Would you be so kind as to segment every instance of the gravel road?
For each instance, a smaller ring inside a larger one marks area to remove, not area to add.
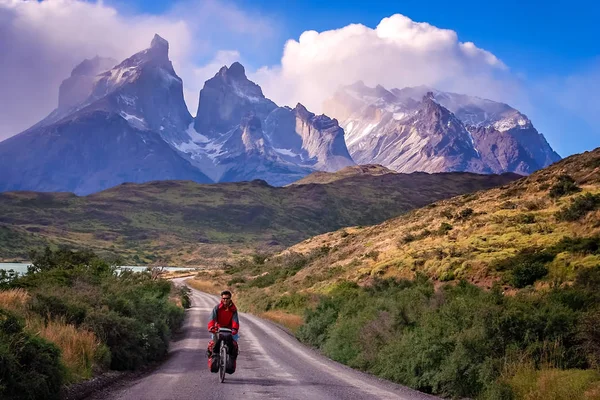
[[[248,314],[240,313],[240,352],[235,373],[226,376],[224,384],[218,381],[218,375],[208,370],[205,352],[209,338],[206,327],[211,310],[218,301],[218,297],[192,290],[192,307],[188,310],[182,333],[172,342],[168,359],[152,373],[114,389],[97,393],[92,399],[150,400],[245,399],[346,399],[350,400],[365,399],[393,399],[418,400],[435,398],[354,370],[328,359],[300,343],[291,335],[273,323]]]

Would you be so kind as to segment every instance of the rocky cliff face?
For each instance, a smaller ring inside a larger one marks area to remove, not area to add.
[[[387,90],[380,86],[371,88],[357,82],[338,91],[324,103],[325,112],[340,119],[346,132],[346,142],[351,155],[357,163],[379,163],[400,172],[423,171],[427,172],[464,171],[487,173],[515,172],[521,174],[528,174],[559,160],[560,156],[553,151],[543,136],[537,132],[528,118],[508,105],[465,95],[442,92],[423,86],[419,87]]]
[[[211,138],[222,135],[239,125],[242,118],[249,113],[255,114],[259,120],[264,121],[268,114],[278,106],[263,95],[262,90],[259,86],[247,79],[244,67],[236,61],[228,68],[224,65],[214,77],[207,81],[200,92],[198,109],[194,125],[195,130],[206,137]]]
[[[329,118],[325,115],[316,115],[307,110],[302,104],[298,103],[295,108],[281,107],[273,111],[266,119],[265,135],[278,153],[285,159],[316,170],[329,171],[335,171],[347,166],[355,164],[349,154],[345,143],[343,130],[338,124],[337,120]]]

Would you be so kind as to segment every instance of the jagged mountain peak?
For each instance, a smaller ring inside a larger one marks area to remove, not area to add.
[[[141,51],[126,59],[115,68],[127,68],[140,67],[147,65],[162,67],[174,73],[172,64],[169,58],[169,44],[165,39],[156,34],[153,38],[149,47]]]
[[[149,48],[155,49],[159,49],[162,51],[167,51],[168,53],[169,45],[168,41],[157,34],[155,34],[151,42],[151,47]]]
[[[232,78],[239,79],[247,79],[244,66],[241,63],[237,62],[233,62],[229,68],[229,74]]]
[[[262,91],[261,87],[247,78],[243,65],[238,62],[234,62],[228,67],[223,65],[214,77],[205,82],[203,90],[217,90],[224,93],[238,97],[243,101],[247,101],[255,103],[264,100],[271,101],[266,99]]]
[[[310,124],[319,130],[324,130],[332,128],[340,129],[338,122],[335,118],[331,118],[325,114],[317,115],[311,112],[301,103],[297,103],[294,109],[292,110],[298,118]]]
[[[232,80],[241,81],[247,81],[248,79],[246,75],[244,66],[240,63],[236,61],[228,67],[226,65],[222,66],[216,75],[221,77],[228,81]]]
[[[297,103],[293,110],[296,114],[301,116],[305,118],[309,118],[315,115],[313,114],[315,113],[311,113],[303,104],[299,103]]]
[[[250,80],[246,76],[244,67],[238,62],[234,62],[229,67],[225,66],[221,67],[214,77],[206,81],[199,95],[199,104],[194,126],[196,131],[210,138],[230,131],[240,124],[241,118],[249,112],[255,113],[259,119],[264,120],[268,114],[278,107],[275,103],[265,97],[260,86]]]
[[[427,102],[428,100],[433,101],[435,97],[433,91],[428,91],[423,97],[423,102]]]

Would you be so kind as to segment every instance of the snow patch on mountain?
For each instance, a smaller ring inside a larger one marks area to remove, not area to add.
[[[122,110],[119,114],[132,126],[139,129],[148,129],[147,123],[146,122],[144,118],[131,114],[129,114],[123,111]]]
[[[238,85],[236,81],[232,81],[231,84],[231,88],[232,86],[234,92],[238,97],[243,98],[248,100],[252,103],[257,103],[264,99],[263,98],[250,94],[246,91],[245,91]]]
[[[197,132],[194,127],[194,122],[192,121],[189,125],[186,131],[186,132],[193,142],[198,143],[206,143],[211,141],[205,136]]]
[[[369,135],[373,130],[375,128],[380,124],[378,123],[368,123],[362,130],[358,131],[354,131],[346,136],[346,142],[348,146],[354,144]]]

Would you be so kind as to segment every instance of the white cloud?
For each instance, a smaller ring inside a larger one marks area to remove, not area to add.
[[[251,15],[226,2],[213,0],[186,0],[176,3],[165,15],[129,14],[100,1],[96,3],[74,0],[48,0],[44,1],[0,0],[0,53],[2,57],[0,70],[0,140],[22,131],[47,115],[57,104],[59,86],[62,80],[68,77],[72,69],[84,59],[98,55],[121,60],[149,46],[152,36],[157,33],[170,42],[170,57],[178,74],[183,78],[186,89],[189,93],[199,91],[203,82],[198,82],[195,64],[212,55],[224,44],[235,42],[235,38],[244,37],[248,43],[258,42],[273,33],[269,20],[259,15]]]
[[[305,31],[298,40],[289,40],[285,46],[280,66],[260,68],[252,77],[263,87],[265,93],[279,103],[291,105],[299,101],[318,113],[323,100],[334,92],[339,85],[350,84],[362,79],[368,86],[379,84],[389,88],[424,84],[441,89],[450,90],[497,99],[515,95],[519,90],[518,82],[510,74],[504,63],[491,53],[468,42],[460,42],[455,31],[441,29],[426,23],[417,23],[399,13],[382,20],[375,29],[359,24],[354,24],[338,29],[321,32]]]

